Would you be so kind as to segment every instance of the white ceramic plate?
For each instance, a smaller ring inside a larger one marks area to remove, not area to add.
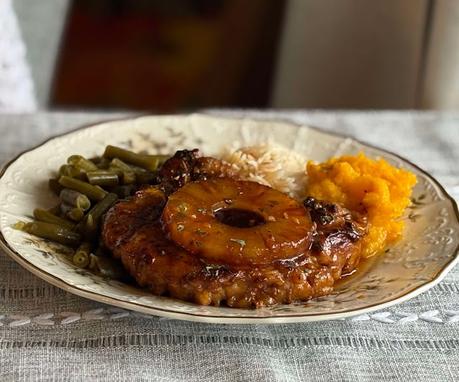
[[[431,176],[401,157],[359,142],[351,138],[334,135],[306,126],[297,126],[290,123],[242,119],[225,119],[201,115],[147,117],[103,123],[51,139],[39,146],[22,154],[4,167],[0,175],[0,245],[14,260],[39,277],[62,289],[87,298],[120,307],[171,318],[216,323],[268,323],[313,321],[340,318],[372,311],[407,300],[430,288],[440,281],[458,260],[459,232],[459,214],[455,202]],[[144,290],[99,277],[89,272],[75,268],[68,259],[63,248],[13,229],[10,226],[19,220],[29,220],[33,209],[38,206],[49,207],[57,202],[47,187],[47,181],[68,156],[77,153],[90,157],[102,153],[107,143],[127,147],[135,151],[148,150],[154,153],[171,153],[177,149],[198,147],[205,153],[211,155],[217,153],[228,143],[237,141],[244,146],[267,141],[272,140],[317,161],[322,161],[334,155],[353,154],[363,150],[369,157],[383,157],[394,165],[406,168],[417,175],[418,181],[414,191],[413,205],[406,213],[406,229],[403,239],[386,253],[365,264],[365,268],[347,282],[340,284],[332,295],[305,303],[251,310],[201,306],[169,298],[154,296]]]

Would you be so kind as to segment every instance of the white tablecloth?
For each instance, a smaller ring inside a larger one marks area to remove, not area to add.
[[[166,320],[115,309],[67,293],[45,283],[21,268],[4,254],[0,253],[0,381],[35,380],[78,380],[123,381],[127,380],[248,381],[330,381],[334,380],[345,381],[459,381],[459,267],[455,268],[438,286],[406,303],[375,313],[339,321],[283,325],[212,325]],[[459,114],[404,112],[319,112],[294,111],[286,113],[253,113],[264,118],[281,117],[348,134],[400,153],[433,174],[448,188],[459,195]],[[111,114],[40,113],[31,115],[0,115],[0,161],[5,161],[21,151],[49,137],[88,123],[120,116]]]

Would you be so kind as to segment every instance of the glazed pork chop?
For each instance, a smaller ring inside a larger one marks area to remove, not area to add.
[[[308,197],[302,205],[283,193],[253,182],[239,181],[229,177],[231,170],[214,158],[199,159],[195,152],[182,151],[165,163],[160,174],[160,185],[141,189],[131,199],[119,202],[108,211],[103,224],[102,237],[105,245],[142,287],[150,289],[154,294],[170,296],[204,305],[224,305],[241,308],[252,308],[301,301],[332,293],[335,280],[355,269],[360,259],[360,238],[366,233],[366,224],[363,219],[334,204],[324,203]]]

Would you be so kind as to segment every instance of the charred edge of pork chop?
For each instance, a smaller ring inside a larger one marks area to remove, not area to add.
[[[162,165],[159,171],[158,179],[161,189],[168,195],[180,188],[190,181],[205,179],[212,177],[230,177],[235,178],[237,175],[230,164],[218,159],[210,157],[201,157],[198,149],[192,150],[182,150],[178,151]]]
[[[367,232],[367,221],[366,217],[353,213],[337,204],[320,201],[308,196],[304,201],[304,207],[308,210],[312,220],[316,225],[313,242],[312,250],[320,257],[324,259],[333,256],[334,248],[344,245],[351,245],[358,242]],[[355,269],[360,260],[360,252],[353,251],[349,251],[346,261],[343,267],[343,273],[348,273]]]

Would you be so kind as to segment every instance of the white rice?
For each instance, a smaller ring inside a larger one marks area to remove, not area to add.
[[[227,149],[222,153],[221,158],[232,165],[239,174],[242,179],[253,181],[266,185],[290,195],[296,198],[300,198],[304,196],[306,181],[306,171],[305,173],[306,160],[303,156],[284,147],[276,144],[263,144],[235,149]]]

